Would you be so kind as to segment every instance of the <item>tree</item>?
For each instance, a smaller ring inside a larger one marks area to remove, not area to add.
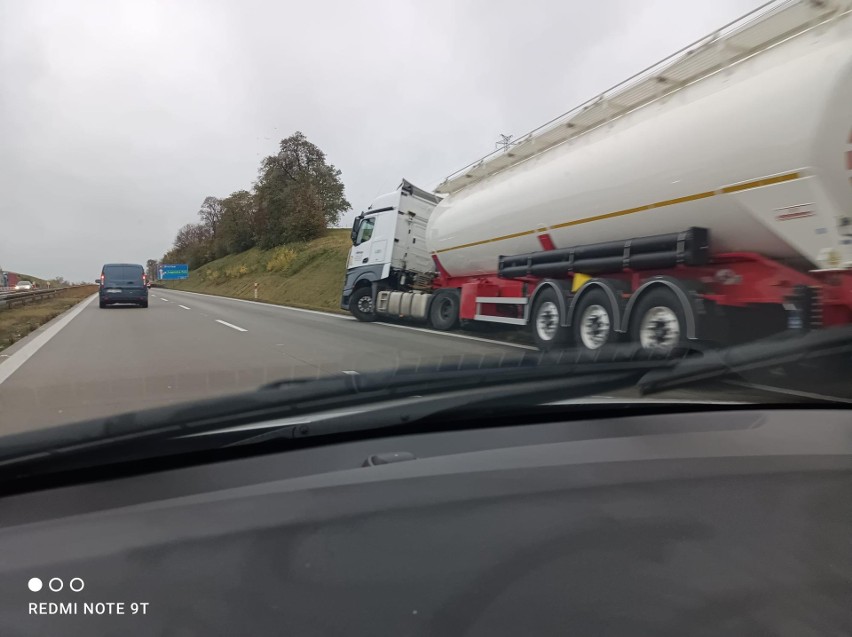
[[[158,274],[159,264],[157,260],[153,259],[148,259],[146,262],[146,272],[148,281],[154,281],[158,279]]]
[[[340,178],[341,172],[326,161],[325,154],[299,131],[281,141],[278,154],[266,157],[261,163],[258,180],[255,185],[258,228],[258,245],[266,248],[292,241],[303,241],[318,237],[327,226],[337,222],[341,213],[350,207],[344,195],[344,187]]]
[[[217,256],[245,251],[256,244],[256,207],[253,195],[244,189],[233,193],[221,201],[222,211],[216,243]],[[224,254],[218,255],[221,250]]]
[[[207,228],[211,237],[215,238],[223,213],[223,205],[222,200],[212,196],[208,196],[204,200],[199,210],[198,214],[201,220],[201,224]]]
[[[200,224],[187,224],[180,228],[176,236],[173,247],[163,258],[164,263],[187,263],[192,270],[214,259],[213,251],[212,234],[208,226]]]

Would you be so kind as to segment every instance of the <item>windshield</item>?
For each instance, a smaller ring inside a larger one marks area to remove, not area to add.
[[[104,268],[103,272],[104,276],[107,281],[121,281],[138,283],[141,282],[144,272],[141,266],[109,266]]]
[[[252,393],[269,384],[428,369],[484,370],[541,354],[606,358],[614,348],[633,348],[641,354],[711,357],[717,352],[794,335],[816,334],[852,325],[852,75],[851,17],[841,2],[728,0],[689,11],[673,0],[635,5],[618,0],[595,3],[372,3],[180,2],[33,2],[0,2],[0,187],[0,444],[6,435],[169,406]],[[852,399],[852,359],[836,354],[665,391],[654,399],[701,403],[837,402]],[[591,406],[647,400],[636,383],[582,397]],[[424,394],[443,386],[430,376]]]

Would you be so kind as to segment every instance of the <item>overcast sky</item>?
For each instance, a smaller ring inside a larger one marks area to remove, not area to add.
[[[157,259],[168,249],[178,227],[193,220],[204,197],[251,187],[261,156],[274,153],[279,139],[301,129],[340,169],[353,210],[363,209],[377,195],[394,189],[402,176],[425,188],[493,149],[499,133],[522,134],[763,3],[758,0],[597,0],[591,3],[574,0],[379,0],[373,1],[123,0],[0,0],[0,267],[47,278],[59,275],[75,280],[95,280],[103,262]]]

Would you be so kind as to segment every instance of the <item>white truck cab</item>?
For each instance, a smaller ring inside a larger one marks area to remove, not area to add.
[[[379,197],[354,220],[351,235],[353,245],[350,250],[341,305],[363,320],[369,320],[374,313],[377,292],[382,286],[395,290],[416,289],[418,282],[429,280],[434,269],[425,239],[427,222],[440,197],[419,188],[403,179],[398,189]]]

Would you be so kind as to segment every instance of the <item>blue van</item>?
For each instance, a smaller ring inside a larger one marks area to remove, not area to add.
[[[136,304],[144,308],[148,308],[148,291],[144,266],[137,264],[105,264],[99,280],[99,305],[101,309],[109,305],[116,304]]]

